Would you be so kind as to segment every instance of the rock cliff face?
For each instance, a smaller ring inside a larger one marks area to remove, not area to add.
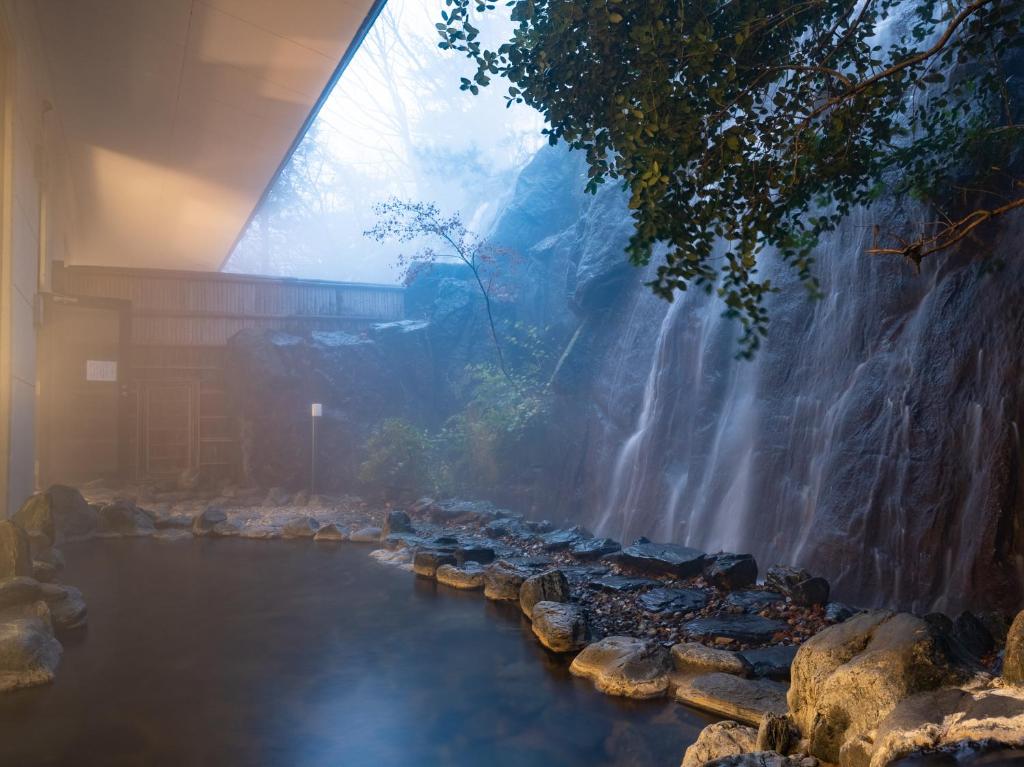
[[[1021,424],[1024,413],[1024,262],[1019,257],[1024,219],[1008,220],[976,242],[929,260],[918,275],[906,262],[866,255],[872,223],[907,218],[908,212],[893,204],[852,215],[820,248],[817,267],[827,298],[813,302],[780,266],[767,266],[781,291],[772,298],[770,337],[754,361],[736,360],[735,324],[721,317],[721,304],[700,291],[682,295],[670,305],[648,294],[641,271],[622,273],[622,249],[629,235],[628,217],[612,189],[584,204],[574,226],[558,239],[577,247],[564,291],[584,328],[559,380],[565,440],[551,455],[557,482],[542,495],[561,512],[591,526],[596,532],[627,540],[640,534],[714,550],[752,551],[760,561],[795,563],[830,577],[840,598],[919,609],[1018,605],[1022,595],[1024,553]],[[993,273],[979,257],[990,253],[1005,263]]]
[[[767,262],[765,270],[781,291],[770,299],[770,337],[752,362],[735,359],[737,329],[714,298],[698,291],[680,295],[672,304],[656,299],[643,284],[647,274],[628,265],[623,252],[632,227],[621,193],[614,185],[584,196],[582,158],[557,147],[543,150],[521,176],[513,199],[492,236],[523,256],[514,278],[515,300],[502,308],[504,320],[561,327],[563,361],[554,380],[549,443],[528,459],[539,467],[529,489],[495,487],[494,501],[513,502],[537,517],[567,518],[625,542],[640,535],[702,548],[751,552],[762,562],[800,565],[831,579],[838,599],[903,608],[1017,607],[1024,596],[1024,496],[1020,426],[1024,412],[1024,217],[1009,219],[959,250],[930,258],[918,275],[908,263],[865,255],[873,222],[897,222],[914,214],[892,203],[854,214],[820,247],[817,270],[827,298],[811,301],[783,267]],[[473,318],[473,297],[455,275],[439,273],[409,289],[410,322],[376,330],[362,338],[237,338],[239,400],[250,415],[251,454],[265,483],[281,483],[301,469],[277,466],[281,455],[304,455],[308,444],[306,401],[323,401],[339,425],[330,468],[340,485],[370,427],[382,417],[411,414],[419,423],[441,422],[452,410],[451,370],[488,354],[488,339]],[[303,411],[296,416],[272,407],[282,391],[294,391]],[[979,257],[990,253],[1005,263],[993,273]]]

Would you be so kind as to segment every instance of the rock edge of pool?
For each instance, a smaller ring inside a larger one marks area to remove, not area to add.
[[[247,492],[211,499],[179,492],[151,498],[97,487],[85,492],[57,485],[31,498],[10,521],[0,523],[0,693],[0,705],[22,699],[45,715],[46,705],[15,691],[54,682],[65,644],[72,663],[89,619],[82,591],[65,583],[65,549],[81,552],[91,539],[144,538],[157,542],[197,539],[304,540],[317,551],[356,544],[381,565],[409,572],[418,590],[428,586],[442,599],[459,604],[481,597],[506,617],[488,616],[488,626],[509,628],[509,613],[549,669],[615,699],[686,719],[680,752],[668,757],[628,727],[641,709],[617,709],[609,729],[621,731],[606,762],[577,743],[588,764],[770,765],[774,767],[814,767],[819,763],[872,767],[897,762],[1021,764],[1024,742],[1024,616],[964,613],[954,617],[859,609],[829,600],[828,581],[798,568],[775,564],[763,573],[749,554],[711,553],[641,538],[627,546],[576,527],[561,529],[479,501],[422,499],[405,509],[379,509],[354,498]],[[453,740],[434,755],[438,764],[458,764],[443,748],[457,749],[466,722],[448,722]],[[310,641],[306,633],[271,631],[282,646]],[[462,694],[471,698],[485,682],[467,679]],[[203,659],[214,666],[230,666],[233,653]],[[243,717],[234,724],[238,741],[248,738]],[[573,741],[563,727],[544,737]],[[305,570],[301,557],[289,559],[291,570]],[[219,631],[217,619],[207,616],[208,630]],[[540,751],[519,758],[551,760]],[[479,729],[505,729],[505,719]],[[294,763],[320,763],[311,755]],[[305,598],[301,583],[294,599]]]

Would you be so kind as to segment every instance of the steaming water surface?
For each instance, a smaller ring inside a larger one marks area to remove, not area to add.
[[[89,605],[89,628],[81,640],[65,642],[65,654],[54,685],[0,696],[0,765],[37,765],[333,765],[381,767],[583,765],[675,766],[708,719],[681,706],[662,702],[639,703],[605,697],[568,673],[566,662],[542,650],[517,609],[489,602],[480,595],[457,592],[375,563],[362,548],[302,542],[99,540],[68,546],[66,581],[81,588]]]

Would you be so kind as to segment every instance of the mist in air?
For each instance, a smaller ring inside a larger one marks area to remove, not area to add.
[[[392,197],[435,203],[446,213],[457,212],[479,233],[485,234],[514,185],[516,175],[546,139],[541,135],[542,119],[536,111],[521,105],[506,107],[504,86],[499,82],[474,96],[459,89],[460,77],[471,75],[472,62],[439,48],[436,28],[444,0],[390,0],[340,79],[228,259],[225,272],[391,284],[400,281],[399,255],[415,249],[415,244],[378,243],[362,235],[376,220],[372,205]],[[491,26],[482,28],[485,39],[495,39],[509,28],[512,22],[489,13]]]

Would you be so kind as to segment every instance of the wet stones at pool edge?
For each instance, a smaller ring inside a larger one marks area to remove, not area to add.
[[[18,608],[9,608],[0,613],[0,693],[53,682],[62,654],[62,647],[54,636],[49,615],[49,608],[41,601]]]
[[[440,565],[435,572],[437,583],[453,588],[463,590],[478,590],[484,588],[485,568],[476,562],[468,562],[461,566],[450,564]]]
[[[1007,682],[1014,685],[1024,685],[1024,609],[1015,616],[1007,634],[1002,669],[1002,678]]]
[[[755,726],[759,724],[765,713],[783,715],[787,713],[787,689],[784,684],[764,679],[749,679],[722,672],[712,672],[679,678],[673,695],[677,701],[722,717]]]
[[[758,729],[730,720],[726,720],[709,725],[702,730],[693,744],[685,752],[681,767],[699,767],[719,758],[753,752],[757,742]]]
[[[382,537],[382,529],[374,526],[365,526],[352,532],[349,537],[349,541],[357,543],[379,543]]]
[[[192,528],[193,535],[199,537],[207,536],[212,537],[224,537],[238,535],[239,531],[238,527],[229,521],[225,512],[218,507],[210,506],[205,509],[193,519]]]
[[[697,642],[687,642],[673,645],[671,653],[676,670],[686,673],[696,673],[721,672],[746,677],[753,675],[753,669],[750,663],[739,653],[728,650],[710,647]]]
[[[611,695],[643,699],[663,696],[668,692],[673,664],[669,651],[658,642],[623,636],[614,636],[602,639],[586,646],[576,657],[570,666],[571,673],[591,680],[599,691]]]
[[[523,612],[528,618],[532,618],[532,612],[535,605],[541,601],[566,603],[570,600],[570,586],[564,573],[560,570],[555,569],[525,578],[520,588],[519,599],[520,606]]]
[[[348,535],[343,531],[334,523],[328,523],[319,528],[314,536],[314,541],[339,542],[348,541]]]
[[[78,490],[64,485],[53,485],[45,491],[31,496],[12,517],[12,521],[28,533],[41,532],[54,544],[62,543],[66,540],[87,537],[95,533],[98,526],[98,512],[84,498]]]
[[[522,584],[531,573],[500,560],[491,565],[485,570],[484,579],[484,595],[489,599],[500,601],[518,601]]]
[[[296,516],[286,521],[282,527],[281,534],[283,538],[314,538],[319,529],[320,525],[314,518],[307,516]]]
[[[119,499],[100,507],[98,515],[98,534],[116,536],[140,536],[153,534],[156,528],[152,517],[129,500]]]
[[[408,534],[415,533],[411,518],[407,512],[399,510],[393,510],[388,512],[382,532],[382,537],[386,537],[394,533]]]
[[[453,565],[457,564],[454,554],[451,550],[431,549],[421,549],[413,555],[413,571],[419,576],[432,579],[436,577],[437,569],[443,565]]]
[[[532,607],[532,631],[544,647],[554,652],[565,653],[578,651],[586,647],[590,637],[589,627],[585,610],[578,604],[541,601]]]
[[[543,548],[547,551],[561,551],[570,549],[588,539],[592,538],[592,534],[584,528],[580,526],[574,526],[574,527],[543,534],[541,538]]]

